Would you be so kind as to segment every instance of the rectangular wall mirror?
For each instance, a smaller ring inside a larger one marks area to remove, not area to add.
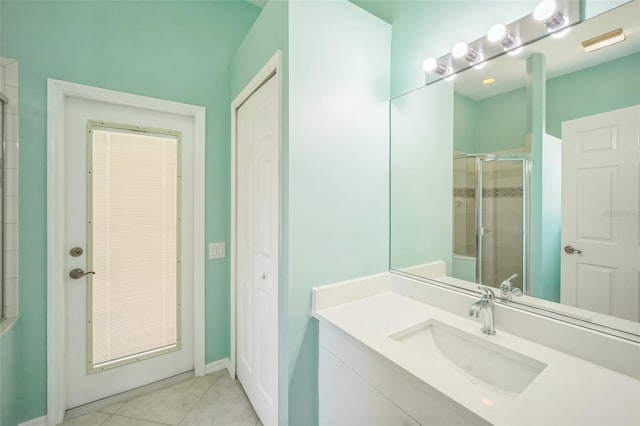
[[[573,26],[563,38],[546,37],[528,45],[517,55],[505,54],[489,61],[484,68],[463,70],[452,81],[440,80],[391,101],[391,237],[390,266],[393,271],[463,291],[477,291],[478,283],[495,288],[498,295],[504,282],[523,292],[523,296],[504,296],[503,302],[640,342],[640,20],[640,1],[632,1]],[[626,36],[623,41],[589,52],[583,47],[583,42],[619,29]]]

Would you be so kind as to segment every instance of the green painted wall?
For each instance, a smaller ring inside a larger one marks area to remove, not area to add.
[[[388,270],[388,132],[391,26],[345,0],[335,1],[291,1],[289,15],[289,258],[288,296],[289,300],[288,345],[290,382],[289,387],[289,425],[313,425],[318,423],[317,379],[318,359],[318,324],[310,316],[312,287]]]
[[[207,107],[206,156],[206,241],[229,241],[229,142],[230,60],[261,9],[245,1],[222,1],[200,2],[165,1],[123,2],[10,1],[2,0],[1,7],[0,55],[18,59],[20,71],[20,266],[20,318],[11,334],[2,338],[2,360],[0,388],[12,390],[2,394],[2,426],[13,426],[19,422],[44,415],[46,410],[46,78],[52,78]],[[206,360],[209,362],[229,356],[229,264],[226,260],[206,261]],[[6,351],[12,351],[15,358],[12,363],[5,360]]]
[[[546,127],[548,133],[557,137],[561,137],[561,122],[568,120],[640,104],[640,53],[636,53],[603,64],[547,80]]]
[[[526,144],[526,125],[527,119],[526,110],[526,92],[523,88],[508,92],[476,102],[477,153],[484,153],[496,152],[518,148],[524,148]]]
[[[454,92],[454,104],[453,102],[454,116],[453,134],[454,142],[454,150],[466,153],[477,153],[476,108],[476,101],[460,94]]]
[[[287,332],[288,314],[288,207],[289,200],[288,183],[289,144],[288,140],[289,126],[289,65],[289,2],[272,0],[267,3],[234,56],[231,67],[231,100],[235,99],[256,74],[277,51],[281,52],[282,69],[280,76],[282,89],[280,179],[280,228],[279,297],[279,380],[279,425],[288,425],[289,390],[288,351],[288,336]]]
[[[447,263],[447,272],[451,273],[452,238],[453,132],[454,97],[452,83],[443,81],[437,84],[430,85],[395,99],[391,103],[391,264],[391,268],[399,270],[441,260]]]

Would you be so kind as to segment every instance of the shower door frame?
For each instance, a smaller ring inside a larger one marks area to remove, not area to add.
[[[482,265],[483,251],[482,246],[484,234],[483,218],[482,207],[483,209],[482,180],[482,166],[484,162],[522,161],[522,186],[523,190],[522,199],[523,222],[522,245],[523,254],[522,265],[522,289],[524,294],[529,295],[529,271],[530,257],[529,253],[530,215],[530,191],[531,157],[529,153],[515,153],[513,154],[469,154],[454,156],[453,160],[474,158],[475,162],[475,221],[476,233],[475,237],[476,251],[476,282],[482,285]]]

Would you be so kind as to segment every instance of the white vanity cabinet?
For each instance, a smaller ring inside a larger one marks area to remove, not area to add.
[[[376,426],[443,425],[484,425],[489,424],[391,362],[372,351],[357,340],[331,325],[320,321],[319,377],[319,426]]]
[[[362,425],[373,426],[387,426],[392,425],[415,426],[420,424],[412,418],[384,395],[372,386],[354,371],[321,345],[319,352],[319,368],[320,372],[319,385],[319,400],[320,404],[319,425],[346,426]]]

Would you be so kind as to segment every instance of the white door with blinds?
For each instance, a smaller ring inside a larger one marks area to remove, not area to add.
[[[185,116],[68,97],[65,102],[65,152],[66,216],[65,257],[68,274],[65,284],[65,358],[66,408],[71,408],[194,369],[193,337],[193,146],[193,119]]]

